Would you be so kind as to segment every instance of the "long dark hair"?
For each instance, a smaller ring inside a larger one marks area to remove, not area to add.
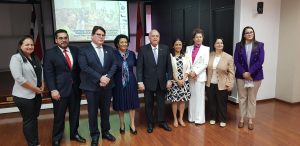
[[[252,42],[253,42],[254,51],[256,51],[258,49],[258,45],[256,40],[255,37],[255,33],[254,29],[250,26],[246,26],[243,30],[241,40],[239,43],[239,52],[241,52],[241,49],[245,46],[245,42],[246,40],[244,36],[245,34],[246,29],[252,29],[253,31],[253,36],[254,34],[253,38]]]
[[[173,40],[171,50],[170,51],[173,57],[175,56],[175,49],[173,48],[175,44],[176,41],[181,41],[182,43],[181,39],[177,38]],[[180,55],[184,57],[185,55],[185,50],[183,46],[182,47],[182,48],[180,52]]]
[[[197,28],[193,31],[192,36],[192,38],[190,42],[189,43],[190,45],[194,45],[194,43],[195,43],[193,39],[194,39],[197,34],[201,34],[204,39],[204,33],[202,29]]]
[[[26,35],[24,36],[20,39],[20,40],[18,44],[17,53],[18,53],[20,54],[22,58],[24,63],[28,62],[27,61],[26,56],[22,50],[21,47],[23,44],[24,40],[29,39],[30,39],[34,42],[31,36],[27,35]],[[38,57],[35,52],[34,50],[31,54],[31,57],[36,61],[37,65],[41,65],[39,57]]]

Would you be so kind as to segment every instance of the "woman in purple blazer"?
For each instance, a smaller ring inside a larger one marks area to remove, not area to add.
[[[236,44],[236,47],[234,57],[234,62],[236,67],[236,71],[235,75],[237,82],[239,102],[239,105],[241,117],[240,121],[238,125],[239,129],[244,127],[244,117],[248,117],[249,119],[248,129],[253,130],[254,127],[252,119],[255,117],[256,105],[256,98],[258,90],[261,84],[261,80],[263,79],[263,74],[262,65],[264,61],[264,43],[255,40],[255,33],[253,27],[248,26],[243,29],[242,38],[240,42]]]

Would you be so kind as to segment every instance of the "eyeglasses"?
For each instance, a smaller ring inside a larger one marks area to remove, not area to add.
[[[58,40],[62,41],[63,40],[68,40],[68,37],[58,37]]]
[[[105,35],[103,34],[94,33],[99,37],[105,37]]]
[[[248,33],[244,33],[247,35],[253,35],[253,32],[246,32]]]

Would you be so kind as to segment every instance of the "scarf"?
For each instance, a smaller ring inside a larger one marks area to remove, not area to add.
[[[127,49],[125,53],[125,55],[123,55],[118,49],[119,53],[123,59],[122,68],[122,80],[123,88],[126,86],[129,81],[129,74],[128,65],[126,60],[128,57],[130,53],[131,52]]]

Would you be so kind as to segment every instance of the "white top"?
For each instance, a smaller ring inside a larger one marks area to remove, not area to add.
[[[221,56],[217,57],[215,56],[213,64],[213,68],[212,66],[213,70],[213,71],[211,79],[211,83],[214,84],[218,84],[218,82],[216,70],[218,64],[220,60]]]
[[[73,66],[73,58],[69,48],[68,46],[66,50],[68,50],[66,52],[71,62],[71,66]],[[58,46],[59,48],[62,52],[65,57],[64,49],[63,49]]]
[[[92,42],[91,43],[95,50],[97,54],[97,56],[99,56],[98,47],[97,49],[98,46]],[[99,46],[100,47],[100,51],[102,52],[103,55],[103,46]]]

